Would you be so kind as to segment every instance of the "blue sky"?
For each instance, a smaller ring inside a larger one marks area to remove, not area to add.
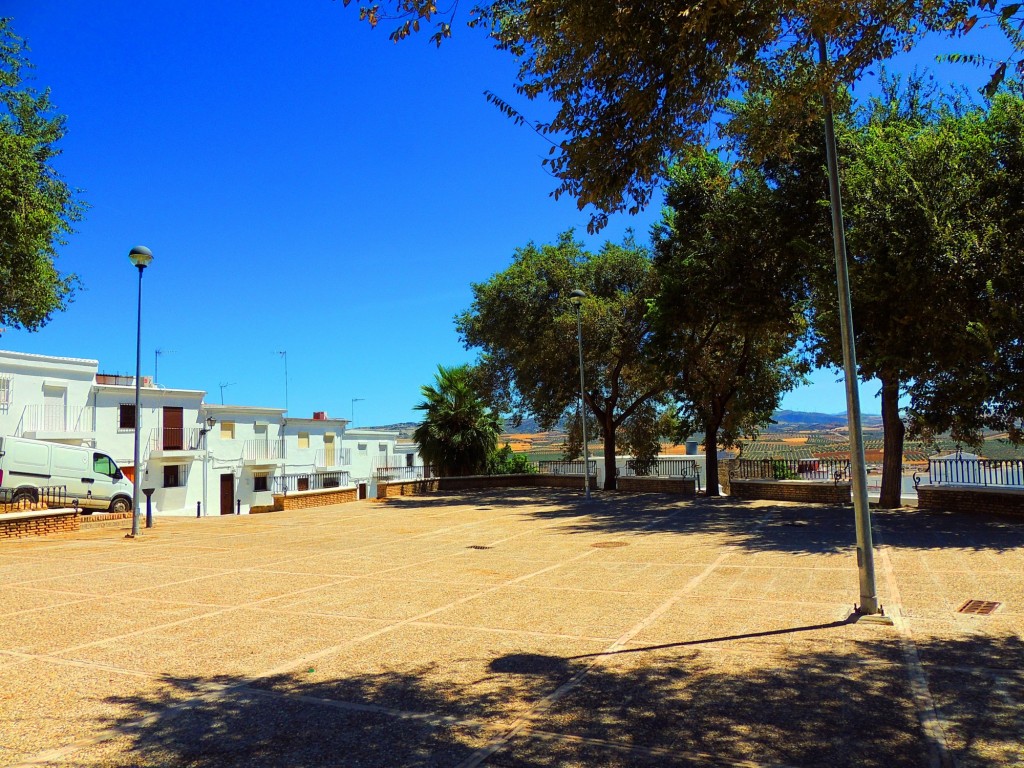
[[[415,420],[420,385],[431,382],[438,363],[453,364],[474,358],[459,342],[451,318],[470,304],[470,286],[507,267],[514,249],[532,240],[545,243],[570,226],[593,248],[632,227],[642,237],[658,217],[659,200],[639,217],[617,216],[596,239],[585,235],[587,216],[571,200],[550,198],[555,182],[539,165],[549,145],[530,130],[516,126],[483,100],[484,90],[513,97],[514,60],[490,47],[481,33],[461,29],[438,50],[424,36],[393,45],[384,26],[374,31],[358,22],[355,8],[326,0],[293,3],[229,0],[207,3],[58,0],[5,0],[2,12],[30,45],[36,86],[51,88],[53,101],[69,121],[58,169],[92,206],[59,257],[59,269],[78,273],[85,286],[69,309],[36,333],[9,330],[0,335],[0,349],[98,359],[103,373],[134,373],[137,274],[126,258],[132,246],[144,243],[156,257],[144,276],[143,375],[153,375],[155,349],[160,349],[159,380],[164,386],[205,389],[209,400],[228,403],[285,407],[285,372],[280,350],[287,350],[289,413],[304,417],[322,409],[335,417],[354,418],[362,426]],[[813,384],[787,396],[783,407],[833,413],[846,410],[843,389],[832,371],[815,374]],[[938,76],[976,86],[985,75],[967,67],[945,65]],[[928,46],[897,66],[931,65],[937,46]],[[876,385],[862,387],[863,410],[877,413]]]

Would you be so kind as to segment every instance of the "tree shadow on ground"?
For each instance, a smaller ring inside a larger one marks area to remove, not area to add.
[[[118,737],[71,754],[63,766],[186,766],[190,768],[306,766],[459,766],[477,755],[489,766],[660,766],[667,767],[752,761],[758,764],[909,767],[929,766],[930,747],[916,711],[907,674],[865,639],[838,651],[821,642],[798,653],[753,652],[742,636],[628,649],[608,655],[561,657],[526,651],[479,659],[478,675],[460,678],[430,663],[372,674],[329,676],[312,669],[255,680],[228,677],[168,679],[168,693],[110,699],[130,713],[106,723]],[[1021,706],[1024,701],[1024,674],[1009,665],[1021,659],[1021,640],[1014,637],[944,640],[921,649],[949,745],[960,766],[1009,765],[1024,758]],[[561,694],[513,734],[509,729],[533,705],[557,691]],[[970,655],[978,667],[958,677],[941,661]],[[824,627],[791,627],[794,637]],[[824,631],[849,631],[842,621]]]
[[[723,534],[728,543],[754,551],[812,554],[849,553],[855,545],[855,520],[852,506],[741,501],[723,497],[681,501],[659,494],[601,495],[589,503],[536,510],[529,513],[534,518],[551,521],[566,520],[558,532],[627,534],[672,532],[683,534]],[[872,512],[874,528],[889,546],[930,549],[953,548],[1002,551],[1024,548],[1024,524],[1009,518],[981,514],[969,516],[912,510],[876,511]]]

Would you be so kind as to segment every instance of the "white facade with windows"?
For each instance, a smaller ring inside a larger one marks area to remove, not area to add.
[[[136,415],[134,377],[98,374],[98,361],[0,351],[0,434],[99,448],[109,454],[129,476],[133,472],[135,420],[140,417],[142,489],[153,489],[150,501],[157,515],[218,515],[272,505],[274,492],[292,492],[334,487],[358,487],[361,497],[374,495],[376,469],[406,458],[395,454],[398,432],[365,429],[346,432],[347,419],[329,419],[322,413],[311,419],[288,417],[282,409],[204,403],[205,391],[160,388],[143,376],[140,394],[140,413]]]

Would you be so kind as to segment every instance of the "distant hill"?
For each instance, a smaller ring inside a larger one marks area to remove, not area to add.
[[[827,431],[848,426],[846,413],[832,414],[786,410],[778,410],[773,416],[775,423],[768,427],[767,432],[821,430]],[[871,429],[881,428],[882,423],[880,415],[868,414],[862,414],[862,424],[864,428]]]

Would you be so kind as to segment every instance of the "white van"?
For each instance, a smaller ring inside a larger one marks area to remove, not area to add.
[[[0,437],[0,497],[13,502],[40,500],[40,489],[59,487],[66,489],[66,501],[71,504],[75,499],[86,512],[98,509],[122,512],[132,510],[133,486],[109,456],[93,449],[14,437]]]

